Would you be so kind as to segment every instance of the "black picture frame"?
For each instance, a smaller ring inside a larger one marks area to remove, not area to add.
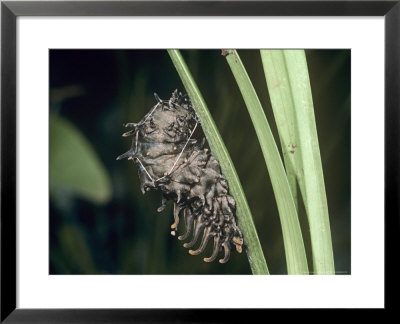
[[[397,255],[396,246],[392,241],[397,239],[399,231],[399,152],[400,54],[400,1],[295,1],[99,1],[1,1],[1,8],[1,296],[1,322],[10,323],[84,323],[91,322],[114,323],[145,322],[231,322],[238,318],[238,312],[255,312],[255,310],[216,310],[126,309],[16,309],[16,140],[16,20],[18,16],[384,16],[385,22],[385,250],[385,309],[391,308],[392,302],[390,297],[397,277],[393,268],[388,265],[390,254]]]

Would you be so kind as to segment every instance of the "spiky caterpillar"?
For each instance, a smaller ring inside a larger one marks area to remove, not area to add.
[[[242,253],[243,237],[235,219],[235,200],[229,193],[228,183],[223,175],[218,161],[209,153],[208,149],[203,148],[205,139],[200,144],[192,136],[199,122],[198,118],[187,95],[183,95],[175,89],[169,100],[162,100],[155,94],[157,102],[139,123],[127,123],[125,126],[133,128],[122,136],[133,136],[132,146],[129,151],[119,156],[117,160],[127,158],[134,161],[137,166],[143,194],[153,189],[161,191],[163,195],[161,207],[157,208],[159,213],[164,209],[168,200],[174,200],[174,222],[171,226],[171,234],[175,235],[178,227],[180,212],[184,215],[186,229],[184,234],[178,237],[180,241],[188,238],[193,226],[193,235],[190,243],[185,243],[184,247],[189,248],[194,247],[203,229],[203,236],[199,247],[195,250],[189,250],[190,255],[198,255],[204,251],[209,241],[213,238],[214,244],[212,255],[208,258],[204,258],[205,263],[214,261],[220,251],[224,249],[224,257],[218,261],[225,264],[229,259],[231,248],[236,247],[237,252]]]

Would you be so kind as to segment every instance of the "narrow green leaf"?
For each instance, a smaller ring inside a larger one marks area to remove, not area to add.
[[[291,154],[283,150],[284,163],[287,176],[289,185],[292,194],[293,200],[297,211],[298,213],[298,195],[297,184],[296,169],[295,169],[290,161],[289,154]],[[281,144],[282,148],[284,147],[284,144]]]
[[[269,274],[268,268],[265,259],[258,237],[249,207],[233,163],[211,115],[203,98],[183,58],[179,50],[168,50],[168,52],[198,115],[212,152],[219,161],[224,175],[229,183],[230,192],[236,201],[237,207],[237,213],[238,223],[243,233],[245,243],[247,247],[247,253],[250,266],[253,274]]]
[[[312,247],[314,272],[318,274],[335,274],[328,208],[322,166],[317,133],[312,95],[305,53],[304,50],[284,50],[284,55],[290,84],[298,130],[300,151],[304,172],[305,198],[305,203],[308,214]]]
[[[252,120],[264,157],[270,177],[273,188],[281,222],[286,255],[287,268],[289,274],[308,274],[308,268],[304,244],[296,208],[279,152],[274,139],[263,109],[253,86],[238,54],[234,49],[226,52],[226,58],[239,87]]]
[[[298,126],[297,126],[293,100],[284,55],[282,50],[261,50],[261,55],[267,84],[276,124],[281,142],[282,151],[285,158],[285,165],[288,178],[291,178],[291,189],[294,190],[295,184],[293,184],[293,174],[299,185],[302,196],[305,197],[305,191],[302,168],[303,169],[298,136]]]
[[[51,193],[55,194],[61,191],[71,193],[82,197],[98,204],[106,203],[111,197],[112,192],[111,187],[111,182],[108,174],[97,154],[90,143],[78,129],[71,123],[60,116],[51,116],[50,121],[50,156],[49,160],[50,186]]]

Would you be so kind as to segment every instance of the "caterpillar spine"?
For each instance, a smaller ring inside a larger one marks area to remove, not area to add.
[[[184,220],[185,232],[177,238],[186,241],[192,233],[191,240],[183,245],[191,255],[197,255],[202,253],[209,242],[213,239],[213,251],[210,257],[204,258],[204,262],[211,262],[216,259],[220,251],[224,250],[224,257],[218,261],[223,264],[229,261],[231,249],[235,248],[237,252],[242,253],[243,236],[235,220],[236,202],[229,192],[228,182],[221,172],[220,164],[204,145],[205,139],[199,142],[193,137],[199,120],[188,97],[175,90],[169,100],[161,100],[155,93],[156,103],[139,123],[129,123],[124,126],[132,129],[122,135],[126,137],[133,136],[132,144],[130,150],[117,158],[117,160],[125,158],[132,160],[137,165],[142,193],[152,190],[160,190],[162,194],[162,202],[157,211],[161,213],[170,199],[174,202],[173,223],[171,227],[171,235],[176,235],[182,213]],[[199,246],[196,250],[191,249],[197,242],[202,233],[202,238]]]

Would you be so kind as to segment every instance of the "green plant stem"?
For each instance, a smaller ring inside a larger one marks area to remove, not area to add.
[[[304,50],[289,51],[275,50],[260,50],[269,93],[277,126],[281,140],[283,153],[289,158],[288,162],[291,166],[286,169],[294,171],[301,191],[309,222],[312,248],[314,272],[320,274],[330,274],[334,272],[333,256],[329,220],[319,147],[315,121],[311,90]]]
[[[284,55],[282,50],[261,50],[261,54],[267,85],[275,119],[281,143],[282,151],[285,158],[285,163],[287,174],[295,174],[302,196],[305,197],[305,189],[303,177],[303,169],[298,136],[298,126],[296,120],[295,112],[291,88]]]
[[[292,195],[293,199],[297,212],[299,211],[298,208],[298,195],[297,184],[296,169],[295,169],[290,161],[290,157],[289,155],[290,153],[284,150],[283,151],[283,155],[285,168],[288,180],[290,190],[291,190]],[[284,145],[281,140],[281,146],[283,150],[285,145]]]
[[[265,160],[273,188],[281,222],[285,249],[287,266],[289,274],[309,274],[308,267],[304,245],[296,208],[279,152],[274,139],[262,107],[257,95],[238,54],[235,50],[230,50],[224,53],[227,53],[226,58],[239,87],[252,120]]]
[[[290,82],[296,120],[298,126],[299,142],[301,148],[300,152],[303,163],[305,189],[306,193],[305,198],[305,204],[307,208],[312,246],[313,258],[314,272],[318,274],[335,274],[331,235],[329,217],[321,159],[319,147],[312,95],[305,53],[304,50],[284,50],[284,55]]]
[[[249,263],[253,274],[269,274],[268,268],[262,250],[254,224],[252,216],[245,196],[237,174],[228,152],[205,102],[185,62],[179,50],[168,50],[168,52],[198,115],[212,152],[219,161],[223,172],[229,184],[230,192],[236,201],[237,207],[237,212],[238,224],[243,232]]]

